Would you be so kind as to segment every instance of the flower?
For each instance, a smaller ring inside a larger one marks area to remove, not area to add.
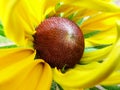
[[[120,63],[119,64],[120,48],[120,25],[119,21],[117,23],[117,29],[116,26],[116,19],[119,20],[120,13],[119,12],[120,8],[108,1],[108,2],[101,0],[75,0],[77,1],[71,0],[33,0],[6,0],[8,1],[0,0],[0,7],[1,9],[0,14],[0,18],[4,26],[5,35],[14,42],[15,42],[18,47],[6,49],[0,49],[0,90],[9,90],[7,89],[16,90],[49,90],[53,79],[55,81],[59,84],[66,90],[83,88],[90,87],[97,84],[107,85],[120,83],[119,75],[120,75],[119,69]],[[55,68],[51,68],[48,63],[41,59],[35,59],[36,54],[36,50],[34,50],[33,45],[33,40],[34,42],[33,36],[35,33],[35,28],[43,21],[47,18],[52,16],[57,16],[64,17],[70,19],[78,24],[81,28],[84,34],[85,38],[85,50],[94,49],[90,47],[98,46],[100,49],[85,51],[83,56],[79,64],[63,73],[59,69]]]

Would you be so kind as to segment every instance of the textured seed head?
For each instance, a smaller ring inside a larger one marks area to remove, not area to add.
[[[83,54],[84,48],[84,38],[82,33],[79,27],[73,22],[65,18],[57,17],[53,17],[49,18],[44,21],[36,28],[36,32],[34,36],[34,47],[37,51],[37,57],[38,57],[45,60],[51,67],[56,67],[60,69],[61,69],[65,64],[67,69],[68,68],[74,67],[75,64],[78,63],[81,58]]]

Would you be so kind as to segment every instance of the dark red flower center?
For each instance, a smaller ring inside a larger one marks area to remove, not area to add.
[[[65,18],[57,17],[52,17],[45,20],[36,28],[36,32],[34,36],[34,47],[37,51],[37,57],[42,59],[46,61],[52,67],[56,67],[60,69],[66,66],[66,68],[70,68],[74,67],[75,64],[79,62],[83,54],[84,48],[84,38],[82,33],[79,27],[72,21]]]

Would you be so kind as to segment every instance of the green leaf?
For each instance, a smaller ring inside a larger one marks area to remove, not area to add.
[[[113,45],[111,44],[102,44],[104,45],[100,45],[91,47],[84,48],[86,49],[83,51],[88,52],[93,51],[107,47]]]
[[[65,64],[61,70],[62,73],[65,73],[66,72],[66,68],[67,64]]]
[[[91,88],[87,88],[84,90],[101,90],[96,87],[93,87]]]
[[[63,4],[64,3],[60,2],[56,4],[55,9],[56,10],[60,8]]]
[[[101,86],[100,85],[90,88],[85,88],[85,90],[120,90],[120,86],[118,85],[105,86]]]
[[[89,90],[101,90],[96,87],[92,87],[94,88],[89,88]]]
[[[49,14],[48,16],[47,14],[45,18],[48,19],[49,18]]]
[[[85,88],[85,90],[108,90],[103,87],[99,85],[100,86],[97,86],[89,88]]]
[[[5,37],[0,35],[0,43],[9,43],[10,42],[11,44],[11,41]]]
[[[3,28],[2,24],[0,22],[0,30],[4,29]]]
[[[0,49],[3,48],[10,48],[17,47],[14,43],[5,37],[4,37],[0,35]]]
[[[83,23],[84,19],[85,18],[82,18],[75,23],[79,26]]]
[[[57,16],[62,17],[64,16],[64,15],[63,11],[62,13],[61,13]]]
[[[0,34],[1,36],[5,36],[3,29],[3,26],[0,22]]]
[[[75,17],[76,13],[77,12],[73,13],[67,17],[70,21],[71,20]]]
[[[95,31],[85,34],[84,33],[84,38],[89,38],[101,32],[102,31],[96,30]]]
[[[120,90],[120,86],[116,85],[111,85],[113,86],[101,86],[103,87],[107,90]]]
[[[51,89],[49,90],[63,90],[63,88],[58,84],[54,81],[53,80],[51,87]]]
[[[14,45],[7,45],[5,46],[0,46],[0,50],[2,48],[13,48],[18,46]]]

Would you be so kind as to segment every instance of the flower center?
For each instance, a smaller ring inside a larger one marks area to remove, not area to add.
[[[66,66],[66,68],[70,68],[74,67],[75,64],[79,62],[83,54],[84,48],[84,38],[82,33],[79,27],[73,22],[65,18],[57,17],[52,17],[45,20],[36,28],[36,32],[34,36],[34,47],[37,51],[37,57],[43,59],[52,67],[56,67],[60,69]]]

